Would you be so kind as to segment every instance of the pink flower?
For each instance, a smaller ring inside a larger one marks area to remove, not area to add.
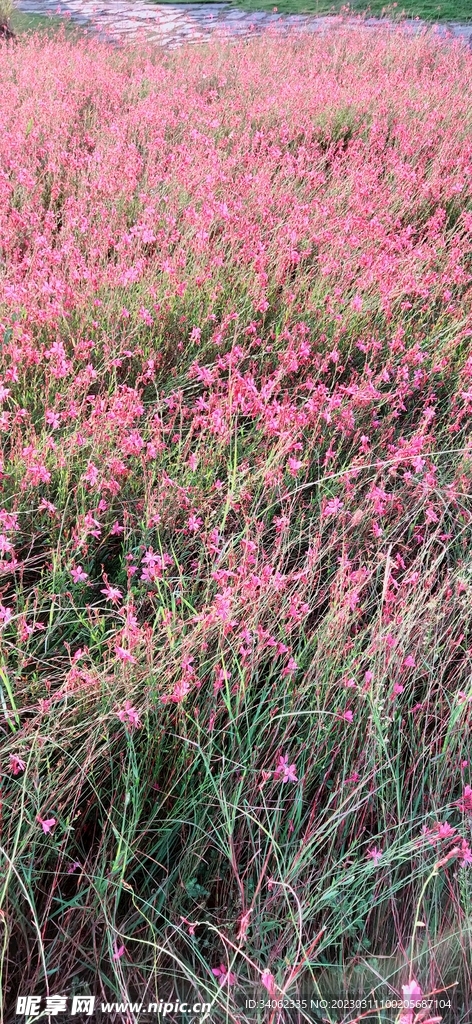
[[[404,667],[411,668],[415,667],[415,660],[413,656],[409,655],[405,658],[403,663]]]
[[[416,713],[424,708],[424,704],[420,703],[416,703],[413,708],[411,708],[409,713]]]
[[[75,583],[81,582],[85,582],[88,578],[88,573],[84,572],[81,565],[79,565],[71,570],[71,574],[72,578]]]
[[[191,514],[188,520],[187,525],[190,532],[198,532],[204,521],[199,517],[198,517],[193,514]]]
[[[113,955],[113,960],[116,961],[120,959],[124,954],[125,953],[125,949],[124,945],[117,947],[115,943],[115,951]]]
[[[52,410],[47,410],[45,414],[45,420],[47,424],[53,426],[53,429],[57,429],[60,424],[60,416]]]
[[[115,645],[114,650],[116,657],[120,660],[124,662],[129,662],[135,664],[137,663],[137,659],[128,651],[119,645]]]
[[[217,967],[212,969],[212,972],[215,977],[219,978],[219,984],[222,985],[226,984],[231,985],[236,982],[236,977],[234,973],[230,972],[224,964],[221,964]]]
[[[335,497],[326,503],[325,508],[324,506],[323,514],[325,517],[338,514],[344,506],[344,504],[339,498]]]
[[[131,704],[128,699],[125,703],[124,708],[117,712],[119,720],[132,729],[135,728],[140,728],[142,724],[137,711]]]
[[[268,992],[270,996],[276,996],[276,990],[275,979],[272,973],[266,968],[263,971],[261,975],[261,982]]]
[[[288,761],[288,757],[279,756],[277,768],[274,771],[274,778],[279,779],[283,782],[291,781],[292,782],[299,782],[298,778],[296,774],[296,764],[289,765]]]
[[[180,919],[182,924],[188,925],[187,926],[189,935],[194,936],[195,932],[198,922],[193,923],[188,920],[184,917],[181,916]]]
[[[26,763],[16,755],[10,755],[10,769],[12,773],[16,776],[26,768]]]
[[[367,851],[367,856],[374,860],[376,865],[383,855],[382,851],[375,846],[371,850]]]
[[[83,476],[83,479],[93,487],[97,481],[99,476],[99,472],[97,467],[93,463],[89,463],[86,471]]]
[[[395,683],[393,687],[393,691],[392,692],[393,696],[396,696],[400,694],[404,691],[404,686],[398,683]]]
[[[56,824],[56,819],[52,818],[48,819],[42,819],[40,815],[38,815],[36,820],[41,824],[44,833],[49,834]]]
[[[353,714],[352,710],[345,710],[347,711],[337,713],[337,718],[341,719],[339,720],[344,720],[350,723],[352,723],[353,719]]]
[[[82,866],[79,861],[74,861],[69,867],[67,872],[68,874],[72,874],[76,869],[81,868],[82,868]]]
[[[117,587],[112,587],[107,583],[106,587],[100,591],[103,594],[107,597],[107,599],[115,603],[122,599],[122,593]]]
[[[0,622],[6,625],[12,620],[13,616],[11,609],[0,604]]]
[[[423,994],[421,988],[415,979],[413,979],[406,985],[402,986],[403,997],[403,1001],[406,1008],[410,1008],[414,1007],[415,1003],[421,999]]]
[[[466,785],[461,799],[457,801],[457,805],[459,809],[463,813],[472,814],[472,788],[468,785]]]
[[[153,318],[149,311],[146,307],[141,307],[139,310],[139,315],[144,322],[150,327],[154,322]],[[151,232],[149,236],[148,235],[149,240],[154,240],[154,237]],[[145,232],[146,236],[149,233]],[[147,238],[143,240],[148,240]]]
[[[439,868],[444,867],[453,859],[457,856],[462,854],[461,846],[455,846],[447,853],[445,857],[441,858],[434,866],[435,871],[439,870]]]
[[[296,661],[291,656],[286,667],[283,669],[281,674],[284,678],[296,672],[298,668]]]
[[[436,822],[433,827],[439,839],[446,839],[452,837],[457,830],[453,827],[447,822]]]
[[[291,475],[296,475],[303,466],[303,461],[297,459],[290,456],[288,460],[288,465]]]
[[[472,851],[469,845],[465,839],[461,839],[461,847],[460,851],[461,863],[463,866],[472,863]]]
[[[74,654],[72,659],[74,663],[76,663],[84,657],[88,655],[88,648],[83,649],[79,648]]]

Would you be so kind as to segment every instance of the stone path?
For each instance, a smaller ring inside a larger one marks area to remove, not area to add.
[[[342,24],[358,28],[360,23],[357,19],[310,15],[281,15],[277,13],[244,11],[227,3],[181,3],[161,5],[144,0],[65,0],[18,0],[18,9],[26,13],[47,14],[55,15],[59,13],[97,34],[101,38],[119,45],[126,41],[132,42],[143,36],[170,48],[180,45],[183,41],[200,42],[209,39],[215,32],[224,37],[238,37],[258,33],[271,26],[273,30],[286,32],[294,28],[304,31],[324,32]],[[453,23],[434,27],[433,30],[445,36],[459,37],[472,47],[472,25]],[[415,33],[423,28],[423,23],[411,20],[403,23]],[[379,19],[371,18],[362,23],[373,27],[382,23]]]

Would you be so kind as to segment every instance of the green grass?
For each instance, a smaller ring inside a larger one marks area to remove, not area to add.
[[[435,0],[408,0],[404,4],[399,3],[395,6],[387,5],[380,0],[373,0],[369,3],[362,0],[355,0],[348,6],[351,12],[357,14],[365,12],[372,16],[379,17],[385,15],[397,18],[403,15],[407,17],[419,17],[427,21],[472,21],[472,5],[470,0],[447,0],[439,5]],[[237,5],[249,10],[272,10],[275,5],[280,13],[315,13],[321,15],[336,13],[346,10],[348,5],[341,2],[333,3],[328,0],[282,0],[275,4],[270,0],[238,0]]]
[[[449,21],[472,22],[472,7],[471,0],[446,0],[440,4],[435,0],[408,0],[404,3],[389,5],[379,0],[373,0],[369,3],[364,0],[354,0],[349,5],[339,0],[333,3],[329,0],[231,0],[232,5],[251,11],[273,11],[275,5],[279,13],[288,14],[302,14],[306,13],[323,15],[339,13],[348,9],[355,14],[365,13],[377,17],[385,15],[391,17],[418,17],[430,22]],[[159,0],[159,4],[174,3],[174,0]],[[208,0],[208,2],[221,2],[221,0]]]
[[[59,29],[64,28],[68,38],[79,35],[83,35],[85,31],[81,25],[69,19],[54,15],[45,15],[25,13],[18,10],[14,10],[9,20],[9,24],[11,28],[17,35],[28,34],[39,31],[46,32],[48,36],[54,35]]]
[[[470,56],[426,41],[347,31],[293,45],[262,37],[241,46],[149,54],[24,37],[0,67],[3,220],[0,268],[0,421],[4,429],[0,534],[0,680],[2,834],[0,838],[0,1022],[13,1024],[16,994],[96,993],[99,999],[193,998],[212,1001],[210,1024],[282,1024],[282,1018],[245,1009],[245,997],[266,996],[260,980],[269,970],[279,995],[369,993],[391,998],[413,974],[424,987],[451,985],[455,1023],[466,1022],[471,999],[472,878],[451,843],[471,841],[472,807],[459,799],[471,777],[472,582],[471,442],[467,393],[472,375],[471,308],[472,197],[467,172],[472,134]],[[354,306],[360,260],[395,252],[394,266],[381,263]],[[50,268],[56,289],[74,283],[68,304],[44,314]],[[151,581],[141,571],[150,552],[168,555],[164,570]],[[261,303],[258,242],[266,248],[267,303]],[[213,971],[223,962],[237,976],[234,986],[220,986]],[[283,754],[298,776],[285,784],[274,773]],[[134,235],[149,208],[156,239]],[[132,638],[135,661],[121,661],[114,646]],[[112,603],[102,586],[106,579],[123,594],[123,609]],[[38,483],[26,461],[33,451],[48,479]],[[306,464],[298,477],[288,472],[291,451]],[[141,722],[134,730],[121,717],[130,703]],[[191,660],[195,674],[188,693],[178,689]],[[338,496],[345,508],[334,521],[325,506]],[[292,230],[298,224],[301,259],[294,265]],[[138,1024],[146,1017],[104,1015],[104,1020]],[[99,532],[84,532],[88,513],[100,519]],[[201,531],[187,527],[191,508],[199,512]],[[123,274],[142,257],[141,278]],[[73,578],[80,563],[90,582]],[[455,840],[438,839],[448,824]],[[374,1024],[394,1024],[387,1011]],[[176,1013],[167,1024],[193,1019]]]

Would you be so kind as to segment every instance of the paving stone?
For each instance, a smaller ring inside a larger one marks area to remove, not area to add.
[[[188,3],[159,5],[143,0],[111,0],[106,4],[89,0],[66,0],[60,6],[60,13],[70,16],[70,20],[85,25],[101,39],[128,42],[142,37],[163,46],[173,48],[185,41],[209,41],[218,28],[220,37],[227,39],[258,34],[265,28],[272,34],[278,32],[286,37],[292,29],[301,32],[323,32],[341,27],[347,23],[353,28],[361,28],[358,22],[334,16],[298,15],[282,15],[277,12],[260,11],[250,12],[236,9],[228,3]],[[455,37],[472,47],[470,25],[456,23],[434,26],[433,31],[443,37]],[[18,10],[34,14],[57,14],[58,0],[18,0]],[[424,29],[423,23],[405,18],[404,27],[415,34]],[[384,23],[380,18],[368,18],[362,24],[374,28]]]

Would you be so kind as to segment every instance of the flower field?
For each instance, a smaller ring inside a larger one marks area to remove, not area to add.
[[[17,995],[90,996],[105,1000],[195,999],[211,1003],[211,1022],[304,1020],[271,1007],[249,1009],[247,999],[307,999],[307,993],[441,993],[453,1006],[429,1017],[464,1022],[471,1002],[472,820],[471,759],[472,599],[472,56],[465,48],[387,28],[314,37],[262,38],[166,51],[144,47],[114,51],[95,40],[35,37],[0,44],[0,655],[0,961],[3,1021],[14,1021]],[[355,1022],[363,1011],[347,1011],[329,1019]],[[137,1021],[140,1013],[126,1008],[115,1019]]]

